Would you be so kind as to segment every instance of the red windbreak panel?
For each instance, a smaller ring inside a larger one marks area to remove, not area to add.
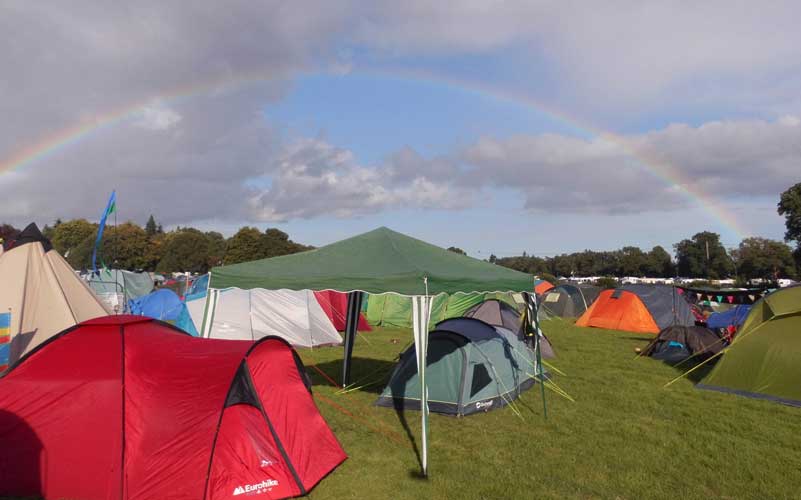
[[[172,329],[153,323],[143,323],[126,326],[126,422],[125,487],[128,500],[202,499],[215,432],[232,379],[251,342],[199,339],[174,333]]]
[[[323,310],[326,314],[336,330],[344,332],[346,325],[347,305],[348,301],[348,294],[341,292],[327,290],[325,291],[315,291],[314,295]],[[371,331],[371,328],[363,314],[359,313],[358,331]]]
[[[52,341],[29,357],[0,380],[0,496],[42,496],[49,499],[72,498],[87,500],[103,500],[120,498],[121,423],[121,354],[119,326],[91,326],[76,330]]]
[[[267,424],[260,410],[247,404],[238,404],[225,409],[217,440],[209,483],[207,500],[246,500],[251,498],[268,499],[277,499],[298,496],[301,492],[285,463],[272,437]]]
[[[302,381],[290,347],[278,340],[268,340],[260,343],[248,357],[247,362],[250,369],[256,390],[267,414],[278,436],[306,490],[310,489],[326,475],[347,458],[346,454],[320,414],[311,396]]]

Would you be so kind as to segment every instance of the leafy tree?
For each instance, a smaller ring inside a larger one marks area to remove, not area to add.
[[[452,247],[448,247],[447,250],[455,253],[463,255],[467,255],[466,252],[461,249],[457,247],[451,246]]]
[[[13,241],[18,236],[21,231],[13,226],[4,222],[3,224],[0,224],[0,240],[2,240],[3,246],[7,248],[11,241]]]
[[[205,233],[208,243],[208,268],[221,265],[222,266],[226,251],[226,241],[222,234],[218,232],[211,231]]]
[[[155,236],[158,232],[158,227],[155,220],[153,215],[151,214],[148,219],[145,226],[145,230],[148,236],[151,237]]]
[[[206,273],[209,268],[211,240],[205,233],[193,228],[183,228],[167,234],[163,248],[163,255],[155,269],[159,272],[181,272]]]
[[[77,249],[86,239],[96,237],[97,228],[97,224],[91,223],[84,219],[76,219],[65,222],[62,222],[54,226],[51,241],[54,247],[60,254],[65,255],[69,250],[68,261],[69,261],[74,249]]]
[[[785,233],[785,241],[794,241],[801,247],[801,182],[793,186],[781,194],[777,209],[779,215],[785,217],[786,232]]]
[[[262,245],[262,234],[256,227],[242,227],[228,240],[224,260],[225,265],[240,263],[263,258],[266,256]]]
[[[738,249],[733,252],[734,259],[737,264],[739,274],[748,279],[759,278],[774,282],[777,278],[791,278],[795,276],[795,266],[791,248],[784,243],[764,238],[754,237],[745,239],[741,242]]]
[[[265,231],[262,239],[265,257],[270,257],[291,254],[312,249],[313,247],[303,245],[290,240],[288,234],[275,228],[270,228]]]
[[[643,270],[645,275],[649,277],[657,277],[666,278],[674,276],[674,265],[670,254],[661,246],[655,246],[646,256],[645,264]]]
[[[696,234],[690,239],[683,240],[675,245],[679,275],[692,278],[707,278],[717,279],[730,276],[733,270],[731,261],[724,247],[720,242],[720,236],[715,233],[705,231]]]
[[[495,264],[496,263],[498,259],[497,258],[494,254],[491,254],[489,257],[488,261],[491,263]]]
[[[618,275],[623,276],[643,276],[646,265],[646,255],[639,247],[628,246],[622,248],[619,253],[619,266]]]
[[[149,246],[149,240],[145,231],[139,226],[132,222],[126,222],[117,226],[107,226],[104,231],[103,239],[98,250],[98,268],[104,263],[109,267],[115,269],[134,270],[144,269],[148,263],[146,259]],[[92,233],[71,251],[68,260],[75,269],[91,269],[91,258],[97,234]]]

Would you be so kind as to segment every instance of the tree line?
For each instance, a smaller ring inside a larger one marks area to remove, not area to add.
[[[179,272],[206,273],[213,266],[232,264],[308,250],[313,247],[291,241],[287,233],[272,227],[262,232],[254,227],[241,227],[231,238],[225,238],[221,233],[214,231],[203,231],[190,227],[179,227],[166,233],[151,215],[144,228],[130,221],[114,226],[106,226],[98,254],[98,267],[104,265],[111,268],[141,271],[153,271],[162,273]],[[80,218],[67,221],[57,220],[52,226],[47,225],[41,231],[51,242],[55,250],[65,257],[72,267],[78,270],[91,269],[91,258],[99,225]],[[20,230],[8,224],[0,224],[0,238],[7,242],[15,238]]]
[[[771,282],[781,278],[798,279],[801,275],[801,182],[781,194],[777,209],[779,215],[785,217],[785,242],[757,237],[745,238],[737,247],[728,252],[721,242],[719,234],[707,231],[698,233],[673,245],[675,260],[661,245],[646,251],[630,245],[614,251],[584,251],[544,258],[526,255],[501,258],[490,256],[491,262],[525,272],[548,277],[561,276],[657,277],[664,278],[677,276],[695,279],[736,279],[740,280],[761,279]]]

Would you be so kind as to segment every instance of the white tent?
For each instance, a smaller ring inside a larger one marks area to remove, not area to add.
[[[0,313],[11,312],[10,335],[11,340],[9,362],[12,363],[57,333],[80,322],[110,313],[58,252],[52,250],[50,242],[43,237],[36,226],[32,223],[20,235],[14,248],[0,255]]]
[[[306,290],[301,291],[256,289],[246,290],[231,288],[215,294],[210,300],[215,300],[214,313],[201,336],[212,338],[247,340],[255,340],[272,335],[282,337],[292,345],[302,347],[312,347],[322,345],[338,345],[342,343],[341,336],[336,330],[317,301],[312,291]],[[206,300],[203,298],[187,302],[187,307],[196,326],[201,326]]]

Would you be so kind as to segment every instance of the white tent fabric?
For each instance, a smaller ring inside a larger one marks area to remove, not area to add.
[[[37,241],[23,244],[0,255],[0,312],[11,312],[11,324],[10,333],[11,341],[9,362],[12,363],[57,333],[82,321],[110,314],[108,310],[61,256],[55,250],[45,251],[42,243]]]
[[[272,335],[283,338],[293,345],[300,347],[313,347],[323,345],[338,345],[342,343],[342,339],[317,301],[312,291],[271,290],[259,289],[244,290],[236,288],[221,290],[210,290],[208,300],[213,301],[213,315],[208,319],[201,336],[213,338],[255,340]],[[200,299],[186,303],[195,325],[201,325],[206,301]]]

